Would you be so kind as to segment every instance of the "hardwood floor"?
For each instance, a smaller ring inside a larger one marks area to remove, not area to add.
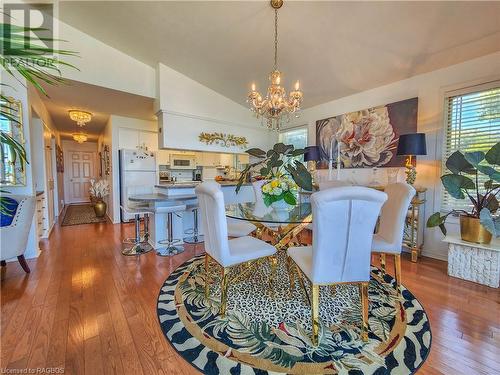
[[[42,243],[43,252],[38,259],[28,261],[32,273],[27,276],[16,261],[2,268],[1,291],[1,369],[50,368],[63,368],[65,374],[197,374],[191,365],[178,356],[162,334],[156,317],[156,300],[161,284],[176,267],[194,255],[203,252],[203,246],[190,247],[182,254],[169,258],[157,257],[153,251],[138,258],[121,256],[121,239],[132,235],[133,225],[114,225],[102,223],[55,228],[49,240]],[[431,353],[418,374],[500,374],[500,294],[498,290],[446,276],[446,263],[424,257],[416,264],[410,262],[408,256],[403,256],[402,273],[403,282],[422,303],[430,318],[433,339]],[[388,270],[393,270],[389,259]]]

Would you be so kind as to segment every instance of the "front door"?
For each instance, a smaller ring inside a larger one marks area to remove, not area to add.
[[[90,179],[95,178],[94,152],[78,151],[69,151],[69,169],[68,167],[69,176],[68,191],[69,195],[67,200],[68,203],[89,202],[89,197]]]

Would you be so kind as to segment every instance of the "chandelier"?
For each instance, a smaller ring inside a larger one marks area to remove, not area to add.
[[[76,122],[78,126],[83,127],[86,123],[91,121],[92,117],[92,114],[88,112],[84,111],[76,110],[70,110],[68,112],[70,119]]]
[[[87,141],[88,138],[86,134],[82,132],[78,132],[80,133],[74,133],[72,134],[73,140],[81,144]]]
[[[274,43],[274,66],[269,78],[270,83],[265,98],[257,91],[255,84],[252,84],[252,89],[248,96],[247,102],[249,103],[251,111],[254,112],[257,118],[261,118],[262,124],[265,124],[271,130],[279,131],[284,121],[289,122],[291,114],[295,114],[295,118],[299,116],[301,102],[302,102],[303,93],[299,89],[299,82],[297,81],[294,89],[287,97],[286,90],[280,85],[281,81],[281,73],[278,69],[277,59],[278,41],[278,10],[283,4],[283,0],[271,0],[270,3],[275,12]]]

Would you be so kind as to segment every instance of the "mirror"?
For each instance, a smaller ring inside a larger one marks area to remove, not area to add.
[[[25,166],[23,161],[16,155],[13,149],[5,142],[2,136],[2,141],[0,149],[1,157],[0,164],[0,186],[26,186],[26,181]],[[3,134],[8,135],[18,142],[20,146],[25,147],[25,142],[22,121],[22,107],[21,102],[8,97],[6,101],[2,96],[1,104],[2,110],[2,115],[0,115],[0,128]]]

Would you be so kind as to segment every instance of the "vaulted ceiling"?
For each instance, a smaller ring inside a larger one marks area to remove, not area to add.
[[[415,75],[451,65],[500,50],[500,2],[370,2],[286,1],[279,13],[279,67],[284,74],[284,84],[288,89],[299,78],[305,97],[305,108]],[[161,62],[235,101],[244,105],[247,92],[253,80],[262,92],[267,86],[266,79],[272,67],[273,45],[273,12],[267,1],[200,2],[180,1],[149,2],[145,1],[60,1],[59,15],[63,21],[153,67]]]

